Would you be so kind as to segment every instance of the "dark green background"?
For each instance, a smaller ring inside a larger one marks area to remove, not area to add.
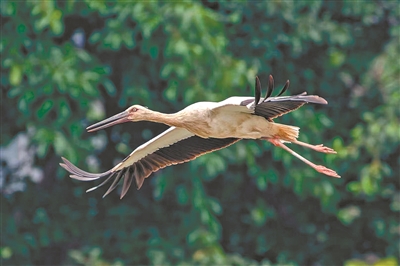
[[[399,131],[400,72],[399,61],[399,5],[397,1],[289,1],[235,2],[192,1],[182,2],[72,1],[1,1],[1,204],[1,265],[55,265],[59,264],[106,265],[131,265],[146,264],[169,265],[257,265],[398,265],[400,232]],[[95,184],[72,181],[58,164],[62,155],[86,170],[97,172],[107,170],[141,144],[165,130],[166,126],[147,122],[129,123],[91,134],[85,132],[86,126],[123,110],[133,104],[140,104],[162,112],[175,112],[196,101],[219,101],[231,96],[253,95],[254,76],[259,75],[265,89],[269,73],[273,75],[278,87],[290,78],[289,94],[306,92],[327,98],[329,106],[308,105],[276,121],[301,127],[300,140],[334,147],[338,155],[321,154],[289,144],[294,149],[313,161],[338,171],[343,179],[335,179],[318,173],[284,151],[264,141],[242,141],[228,148],[199,158],[192,162],[163,169],[146,180],[141,190],[132,189],[122,201],[116,192],[102,200],[104,188],[86,195],[85,190]]]

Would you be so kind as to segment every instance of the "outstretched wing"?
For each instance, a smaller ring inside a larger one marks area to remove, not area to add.
[[[293,96],[289,96],[269,97],[263,100],[259,100],[258,105],[254,105],[255,101],[253,97],[231,97],[214,105],[213,110],[223,110],[231,112],[238,112],[251,113],[255,115],[261,116],[270,121],[275,118],[295,110],[307,103],[327,104],[327,101],[321,97],[314,95],[307,95],[304,91],[304,93],[297,95]]]
[[[303,94],[292,96],[274,97],[270,97],[260,102],[255,106],[254,110],[254,114],[257,115],[262,116],[270,121],[275,118],[295,110],[307,103],[327,104],[327,101],[321,97],[314,95],[306,95],[306,93],[301,93]]]
[[[177,164],[187,162],[207,153],[224,148],[240,140],[235,138],[221,139],[210,138],[206,139],[197,136],[182,128],[171,127],[161,134],[149,141],[139,147],[134,151],[120,163],[110,170],[103,173],[90,173],[82,170],[75,166],[66,159],[62,158],[64,163],[59,164],[71,174],[70,177],[82,181],[89,181],[102,178],[106,178],[101,184],[88,190],[88,192],[98,188],[109,182],[114,178],[113,182],[103,197],[107,195],[115,189],[122,178],[124,180],[121,194],[121,198],[125,196],[134,178],[139,190],[145,180],[151,173],[168,166]]]
[[[279,96],[282,94],[288,89],[289,85],[289,81],[287,81],[279,94],[275,97],[270,97],[274,88],[274,81],[272,76],[270,74],[268,84],[267,93],[264,99],[260,101],[261,89],[261,84],[257,76],[256,78],[255,89],[255,99],[244,99],[240,104],[241,106],[245,106],[252,110],[255,115],[258,115],[263,117],[270,121],[275,118],[295,110],[307,103],[327,104],[327,101],[321,97],[314,95],[306,95],[305,92],[301,94],[293,96]]]

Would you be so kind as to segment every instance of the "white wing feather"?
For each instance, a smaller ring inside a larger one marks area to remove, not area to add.
[[[124,160],[111,169],[111,172],[115,172],[123,169],[124,168],[129,166],[143,158],[147,155],[152,153],[162,148],[167,147],[181,140],[194,136],[194,134],[183,128],[171,127],[159,135],[143,144],[137,148]]]

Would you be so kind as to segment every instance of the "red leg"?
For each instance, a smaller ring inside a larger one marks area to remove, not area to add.
[[[331,153],[335,154],[338,153],[334,150],[330,148],[325,146],[322,144],[318,145],[314,145],[299,141],[295,140],[297,141],[293,141],[292,143],[300,145],[317,151],[320,152],[327,153]]]
[[[280,147],[284,149],[305,163],[313,168],[317,171],[326,175],[338,178],[340,178],[340,177],[335,171],[325,167],[326,166],[318,165],[317,165],[308,160],[299,154],[295,152],[282,143],[279,139],[266,139],[274,145],[278,147]],[[312,146],[314,145],[309,145]]]

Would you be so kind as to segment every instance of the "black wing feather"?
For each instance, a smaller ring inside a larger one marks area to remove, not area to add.
[[[255,81],[255,101],[253,101],[257,104],[260,100],[261,96],[261,84],[259,79],[258,76],[256,76]]]
[[[263,101],[263,102],[268,98],[270,97],[274,89],[274,80],[272,75],[269,76],[267,91],[266,95]]]
[[[123,169],[117,174],[117,175],[113,182],[109,188],[103,196],[103,198],[113,191],[117,186],[119,182],[124,174],[126,172],[127,168]]]
[[[285,93],[288,88],[290,84],[289,80],[287,80],[284,86],[281,91],[277,96],[280,96],[284,93],[284,91]]]

